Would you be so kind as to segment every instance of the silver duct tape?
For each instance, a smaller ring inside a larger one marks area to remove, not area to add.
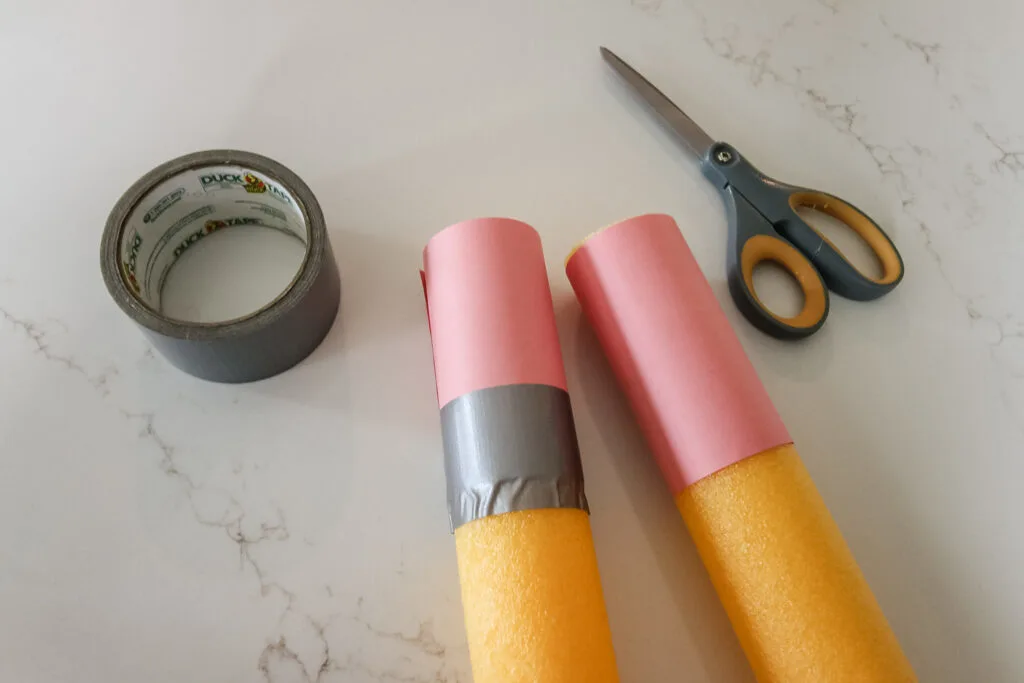
[[[584,489],[583,474],[569,396],[564,390],[544,385],[523,385],[502,386],[474,391],[452,400],[441,409],[449,514],[453,530],[466,523],[487,516],[532,509],[571,508],[589,511]]]
[[[321,209],[309,187],[295,173],[269,158],[242,151],[216,150],[189,154],[160,165],[137,181],[116,204],[108,219],[101,243],[101,270],[107,288],[119,307],[138,325],[155,346],[174,366],[197,377],[218,382],[245,382],[265,378],[284,371],[308,356],[325,337],[336,317],[340,298],[340,281]],[[305,245],[305,257],[298,273],[285,291],[266,306],[244,317],[222,323],[196,323],[169,318],[161,313],[160,301],[167,274],[184,251],[213,231],[236,225],[260,225],[293,236]]]

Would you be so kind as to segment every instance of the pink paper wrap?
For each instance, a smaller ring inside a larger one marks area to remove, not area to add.
[[[548,279],[539,235],[527,224],[507,218],[482,218],[455,224],[435,235],[425,248],[423,277],[433,344],[438,403],[442,407],[454,398],[475,390],[513,384],[541,384],[567,390]]]
[[[590,237],[568,258],[565,271],[631,404],[656,459],[674,495],[695,482],[742,459],[792,441],[672,217],[652,214],[625,220]]]

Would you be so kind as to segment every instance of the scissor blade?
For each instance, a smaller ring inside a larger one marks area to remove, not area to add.
[[[665,95],[645,78],[620,58],[605,47],[601,47],[600,52],[605,60],[668,126],[699,159],[715,141]]]

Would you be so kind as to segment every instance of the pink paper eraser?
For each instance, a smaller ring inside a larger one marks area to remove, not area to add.
[[[452,399],[478,389],[514,384],[541,384],[567,390],[548,279],[539,234],[526,223],[507,218],[481,218],[452,225],[435,235],[425,247],[423,277],[433,347],[438,402],[442,407]]]
[[[589,237],[566,260],[566,274],[626,394],[673,494],[701,479],[744,458],[792,441],[787,431],[672,217],[653,214],[624,220]]]

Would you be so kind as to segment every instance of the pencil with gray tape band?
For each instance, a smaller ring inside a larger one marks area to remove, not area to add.
[[[449,512],[454,530],[470,658],[475,683],[617,683],[618,678],[590,528],[579,455],[540,239],[532,227],[512,219],[477,219],[453,225],[433,237],[424,251],[424,280],[444,443]]]

